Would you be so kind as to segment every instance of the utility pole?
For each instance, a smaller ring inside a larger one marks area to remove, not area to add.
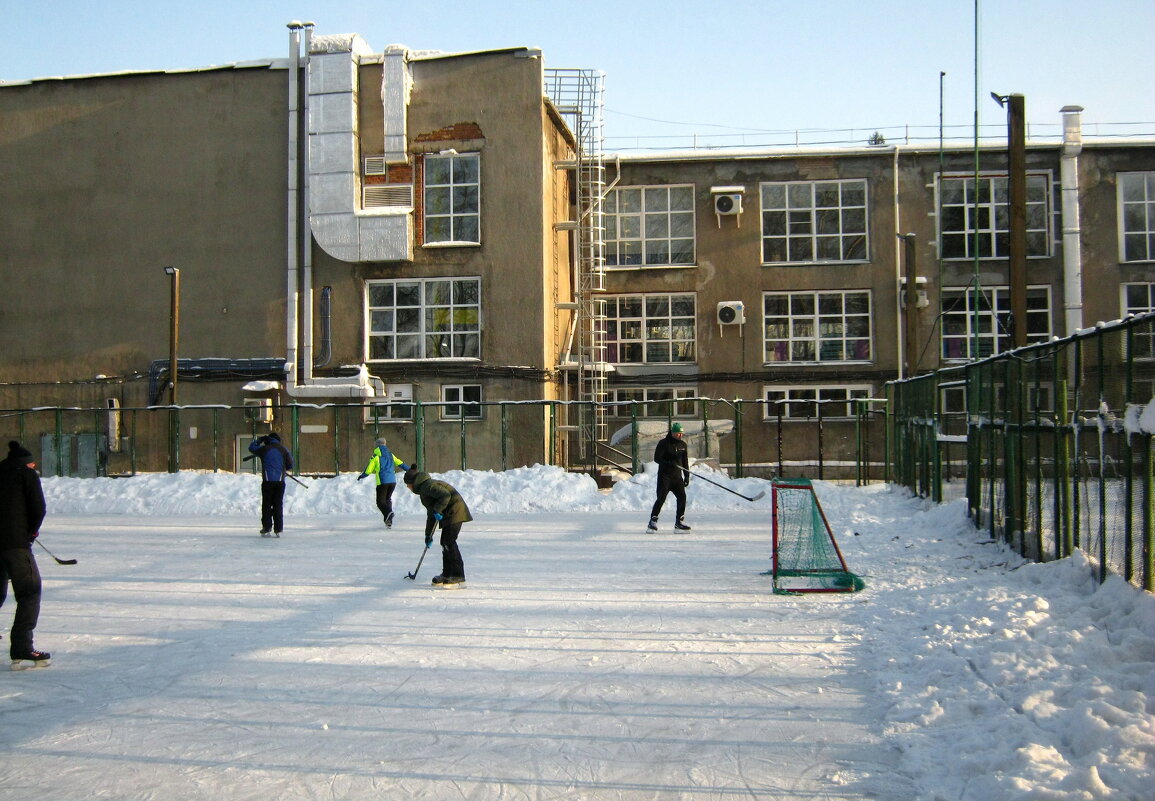
[[[904,365],[903,378],[910,378],[915,375],[918,362],[918,301],[916,259],[916,236],[913,232],[898,236],[904,242],[904,271],[905,283],[904,294],[905,318],[904,341]]]
[[[1025,97],[1021,94],[1011,94],[1008,99],[1009,197],[1009,240],[1008,245],[1009,267],[1009,288],[1013,327],[1013,346],[1017,348],[1027,345],[1027,325],[1026,227],[1026,174],[1025,151]]]

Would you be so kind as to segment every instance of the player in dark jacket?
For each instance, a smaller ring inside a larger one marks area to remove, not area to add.
[[[422,504],[427,510],[425,537],[426,547],[431,545],[434,531],[439,523],[441,527],[440,543],[443,555],[443,572],[432,579],[432,584],[449,587],[464,584],[465,576],[462,557],[457,544],[457,540],[462,524],[473,519],[464,500],[455,488],[445,482],[433,479],[429,474],[412,467],[404,473],[403,480],[413,493],[419,495]]]
[[[656,532],[659,515],[668,494],[673,493],[676,499],[676,518],[674,529],[689,531],[691,527],[683,523],[686,509],[686,494],[685,489],[690,480],[687,446],[682,439],[683,427],[681,423],[674,422],[666,438],[660,440],[655,450],[654,461],[658,464],[657,493],[656,501],[652,509],[648,529]]]
[[[50,654],[33,649],[33,633],[38,621],[43,583],[31,547],[46,515],[46,506],[40,482],[31,453],[15,441],[10,441],[7,458],[0,462],[0,605],[5,601],[9,580],[12,585],[16,609],[10,636],[10,654],[15,669],[21,663],[33,663],[41,667],[49,663]]]
[[[261,536],[269,536],[270,531],[278,537],[283,530],[283,503],[286,474],[293,469],[293,460],[291,454],[281,443],[279,435],[274,432],[253,441],[249,446],[249,451],[261,459],[262,467],[261,506]]]

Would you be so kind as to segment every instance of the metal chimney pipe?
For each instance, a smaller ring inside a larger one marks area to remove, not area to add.
[[[1062,107],[1064,137],[1060,162],[1062,236],[1063,248],[1065,334],[1070,335],[1083,328],[1081,233],[1079,196],[1078,157],[1082,149],[1081,118],[1082,106],[1070,105]]]
[[[290,33],[288,101],[287,200],[286,321],[286,386],[293,387],[297,381],[298,299],[299,265],[299,183],[300,167],[298,159],[300,150],[299,135],[299,105],[300,35],[301,23],[295,20],[287,24]]]

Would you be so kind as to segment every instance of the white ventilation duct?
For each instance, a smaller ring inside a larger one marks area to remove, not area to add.
[[[372,55],[363,40],[355,34],[313,38],[309,56],[309,175],[310,191],[309,219],[313,237],[326,253],[342,261],[353,262],[411,260],[412,207],[408,206],[361,209],[359,199],[360,173],[359,160],[357,67],[362,57]],[[406,161],[405,110],[409,95],[409,71],[405,49],[394,46],[384,57],[382,97],[386,102],[386,147],[392,160]]]
[[[331,378],[316,378],[312,375],[313,355],[312,231],[306,221],[312,205],[313,151],[311,143],[302,141],[302,135],[311,141],[314,128],[312,108],[316,95],[311,87],[314,76],[310,54],[313,50],[312,23],[294,22],[288,24],[290,32],[288,163],[286,303],[286,392],[292,397],[338,397],[359,398],[374,397],[374,392],[366,367],[360,364],[357,375]],[[305,316],[303,332],[298,324],[302,309]],[[302,29],[304,33],[305,60],[302,64]],[[347,53],[345,61],[352,63]]]

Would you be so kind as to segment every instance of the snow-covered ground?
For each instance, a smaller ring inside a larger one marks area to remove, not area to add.
[[[671,498],[658,534],[644,532],[655,479],[643,475],[602,494],[589,479],[540,466],[501,473],[447,472],[475,513],[460,537],[469,582],[465,590],[435,590],[428,581],[441,567],[436,545],[413,582],[406,579],[422,554],[422,513],[414,496],[399,488],[397,524],[387,532],[373,505],[373,487],[349,475],[288,486],[286,534],[278,541],[257,536],[257,477],[195,473],[116,479],[44,479],[50,512],[40,539],[59,557],[79,560],[62,567],[37,548],[46,591],[36,646],[54,653],[50,669],[4,672],[0,692],[0,797],[7,799],[547,799],[884,799],[888,801],[1151,801],[1155,793],[1155,598],[1114,579],[1099,587],[1084,557],[1030,565],[970,526],[962,501],[936,507],[894,488],[815,485],[850,568],[867,582],[859,594],[781,596],[770,593],[770,494],[754,504],[699,480],[690,485],[690,533],[673,533]],[[751,497],[768,484],[706,474]]]

